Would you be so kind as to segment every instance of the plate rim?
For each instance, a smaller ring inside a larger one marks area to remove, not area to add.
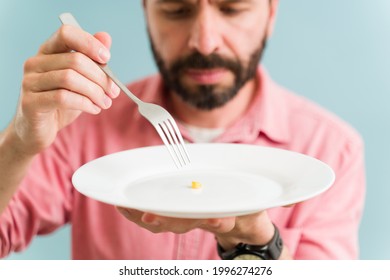
[[[229,147],[251,149],[289,154],[307,159],[310,161],[314,161],[327,171],[329,176],[326,184],[319,189],[308,194],[302,199],[298,198],[287,200],[290,203],[276,203],[269,205],[265,204],[265,207],[258,207],[258,209],[248,209],[247,213],[243,213],[239,214],[242,215],[290,204],[298,203],[310,199],[323,193],[333,186],[336,177],[333,169],[329,165],[314,157],[301,153],[285,149],[257,145],[228,143],[193,143],[189,144],[186,144],[189,151],[195,147],[199,148],[217,146],[220,150],[224,147]],[[78,185],[77,178],[84,169],[94,164],[98,161],[103,161],[108,158],[112,159],[113,157],[126,155],[130,153],[141,153],[148,150],[153,152],[154,149],[161,150],[167,149],[164,145],[153,145],[120,151],[98,157],[83,164],[75,170],[72,176],[72,184],[76,190],[87,197],[94,200],[113,205],[131,208],[127,205],[120,205],[98,199],[94,197],[91,197],[91,191],[86,190]],[[198,216],[201,218],[205,218],[208,211],[206,210],[200,211],[196,213],[192,213],[184,211],[177,213],[170,211],[151,209],[141,209],[155,213],[170,213],[168,216],[184,218],[191,216],[191,218]],[[217,217],[224,217],[223,213]],[[212,217],[216,217],[215,212]],[[167,157],[169,157],[168,150],[167,152]]]

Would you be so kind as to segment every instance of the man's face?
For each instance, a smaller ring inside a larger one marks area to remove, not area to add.
[[[210,110],[222,106],[232,99],[246,82],[254,78],[257,66],[262,54],[267,38],[271,31],[273,15],[269,0],[146,0],[145,5],[150,39],[153,53],[160,71],[168,88],[178,95],[189,104],[199,109]]]

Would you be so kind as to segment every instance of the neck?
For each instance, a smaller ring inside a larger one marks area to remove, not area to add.
[[[203,110],[196,108],[185,102],[177,94],[170,92],[172,110],[176,116],[183,122],[190,125],[207,128],[226,128],[242,116],[248,109],[256,93],[257,85],[256,79],[252,79],[245,84],[240,90],[235,97],[223,106],[212,110]]]

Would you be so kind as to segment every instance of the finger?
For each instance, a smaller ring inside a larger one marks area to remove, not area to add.
[[[207,220],[201,219],[186,219],[176,218],[161,216],[155,214],[149,213],[144,213],[137,210],[132,209],[128,209],[117,207],[119,211],[128,219],[145,228],[155,233],[160,232],[171,232],[179,234],[185,233],[196,228],[201,228],[201,225],[205,224]]]
[[[200,226],[206,222],[202,219],[188,219],[176,218],[161,216],[149,213],[144,213],[141,219],[142,222],[147,225],[153,226],[158,228],[160,232],[171,232],[179,234],[185,233],[192,230],[196,228],[200,228]]]
[[[24,69],[25,73],[35,72],[40,73],[49,72],[55,70],[73,69],[101,87],[111,98],[115,98],[119,95],[120,91],[119,87],[102,71],[98,65],[82,53],[73,52],[62,54],[42,55],[30,58],[25,62]]]
[[[235,227],[236,219],[235,217],[228,217],[224,218],[214,219],[209,219],[200,227],[208,231],[215,233],[225,233],[230,231]]]
[[[282,207],[289,208],[290,208],[296,205],[295,203],[293,204],[285,205]]]
[[[104,44],[92,35],[77,27],[72,26],[68,25],[62,25],[49,40],[44,43],[39,50],[39,54],[49,54],[62,53],[72,51],[81,52],[95,61],[103,64],[107,63],[110,58],[110,53]]]
[[[143,222],[142,219],[144,212],[139,211],[135,209],[131,209],[120,207],[116,207],[119,212],[127,219],[132,222],[154,233],[160,233],[164,231],[160,228],[160,224],[152,224],[154,223],[148,224]]]
[[[161,219],[158,219],[157,215],[156,215],[149,213],[143,213],[142,218],[141,216],[141,221],[145,224],[155,226],[161,226]]]
[[[141,221],[145,224],[156,226],[159,226],[161,231],[168,231],[176,233],[184,233],[196,228],[201,228],[208,231],[215,233],[225,233],[230,231],[234,228],[235,224],[235,217],[231,217],[214,219],[189,219],[175,218],[160,216],[154,214],[148,213],[144,213],[141,219]]]
[[[50,112],[57,109],[61,109],[76,110],[92,114],[97,114],[101,112],[101,109],[97,106],[88,98],[82,95],[76,94],[67,90],[63,89],[56,90],[48,91],[37,93],[32,93],[29,98],[24,98],[29,100],[24,100],[24,104],[29,103],[29,106],[23,106],[25,112],[34,109],[36,112],[38,107],[38,111],[42,113]]]
[[[117,210],[128,219],[133,222],[139,224],[141,223],[141,218],[143,214],[144,213],[135,209],[124,208],[122,207],[116,206]]]
[[[94,37],[99,40],[99,41],[103,43],[104,46],[108,49],[112,48],[111,47],[112,41],[111,37],[108,33],[104,32],[99,32],[95,34],[94,33]]]
[[[24,88],[28,88],[34,92],[38,92],[54,90],[59,89],[65,89],[84,96],[88,98],[102,109],[106,109],[110,107],[112,103],[112,101],[105,93],[102,88],[83,76],[71,69],[67,69],[63,70],[52,71],[40,74],[32,74],[27,77],[26,76],[23,84]]]

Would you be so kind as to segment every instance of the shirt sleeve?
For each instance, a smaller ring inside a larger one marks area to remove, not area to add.
[[[71,217],[72,193],[71,177],[73,172],[69,161],[72,157],[71,152],[67,145],[64,136],[66,137],[66,132],[57,138],[53,145],[35,158],[27,174],[6,209],[0,217],[0,257],[2,258],[13,252],[17,252],[25,249],[32,240],[35,235],[47,234],[70,221]]]
[[[293,207],[289,221],[285,226],[282,226],[281,233],[285,238],[285,242],[288,246],[295,259],[355,259],[359,258],[358,241],[359,226],[364,206],[365,190],[365,176],[363,143],[359,138],[359,141],[349,142],[345,144],[341,152],[337,152],[336,146],[333,154],[340,155],[330,164],[335,171],[336,177],[335,182],[331,188],[321,195],[305,202],[300,203]]]

